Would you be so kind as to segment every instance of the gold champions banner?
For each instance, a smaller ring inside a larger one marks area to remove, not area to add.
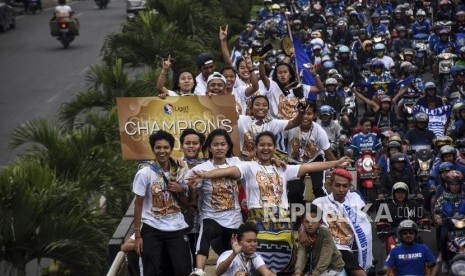
[[[202,133],[206,136],[213,130],[217,128],[225,129],[230,135],[234,144],[234,152],[236,156],[240,156],[238,136],[237,119],[234,97],[231,95],[223,95],[221,96],[198,96],[168,97],[164,100],[157,97],[123,97],[117,98],[117,103],[119,127],[123,159],[130,160],[146,160],[154,158],[148,139],[152,132],[160,130],[164,130],[171,133],[175,137],[176,141],[172,156],[182,157],[180,146],[179,138],[183,130],[187,128],[192,128]]]

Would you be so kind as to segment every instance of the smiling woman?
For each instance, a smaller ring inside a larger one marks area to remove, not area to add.
[[[316,162],[300,165],[290,165],[285,169],[272,165],[272,157],[277,145],[273,133],[266,131],[257,135],[255,142],[256,146],[257,161],[247,161],[225,168],[206,171],[201,171],[194,168],[192,176],[187,179],[189,185],[194,186],[206,179],[218,179],[227,178],[238,179],[242,178],[246,184],[247,204],[250,212],[247,222],[255,224],[259,230],[257,251],[261,254],[267,266],[274,272],[289,271],[293,265],[291,260],[294,246],[294,240],[292,236],[292,222],[288,216],[287,181],[299,178],[309,172],[329,169],[339,165],[347,165],[350,160],[346,157],[336,161]],[[276,262],[276,256],[279,256],[280,261]]]

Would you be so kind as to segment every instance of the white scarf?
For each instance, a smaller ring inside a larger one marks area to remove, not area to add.
[[[353,231],[358,250],[358,258],[360,266],[365,270],[372,266],[373,259],[372,248],[372,237],[371,224],[366,215],[361,209],[365,204],[358,194],[354,192],[348,192],[348,193],[343,204],[340,203],[334,200],[333,194],[315,200],[313,203],[319,206],[323,211],[323,220],[327,226],[326,215],[331,209],[336,210],[339,215],[345,218]]]

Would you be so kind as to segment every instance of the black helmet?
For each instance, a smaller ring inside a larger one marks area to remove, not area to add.
[[[429,123],[429,118],[428,114],[427,114],[424,112],[420,112],[418,113],[414,116],[416,124],[417,123],[423,122],[427,124]]]
[[[397,148],[401,151],[402,150],[402,146],[401,143],[400,143],[397,141],[390,141],[389,143],[388,141],[387,148],[388,152],[391,148]]]
[[[404,163],[406,162],[406,158],[404,154],[399,152],[400,153],[394,153],[396,154],[392,155],[390,159],[391,163]]]
[[[401,233],[404,231],[411,230],[415,232],[415,234],[418,234],[418,227],[416,223],[414,221],[410,220],[403,220],[399,225],[397,231],[397,235],[400,240],[401,238]]]

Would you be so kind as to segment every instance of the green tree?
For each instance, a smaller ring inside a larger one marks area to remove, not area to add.
[[[103,214],[88,207],[86,200],[75,182],[56,178],[54,169],[50,168],[39,159],[31,158],[21,160],[0,169],[0,260],[7,262],[18,275],[25,275],[26,264],[31,261],[47,258],[61,262],[71,271],[72,275],[102,275],[106,268],[106,256],[101,253],[106,251],[106,243],[115,223]]]

